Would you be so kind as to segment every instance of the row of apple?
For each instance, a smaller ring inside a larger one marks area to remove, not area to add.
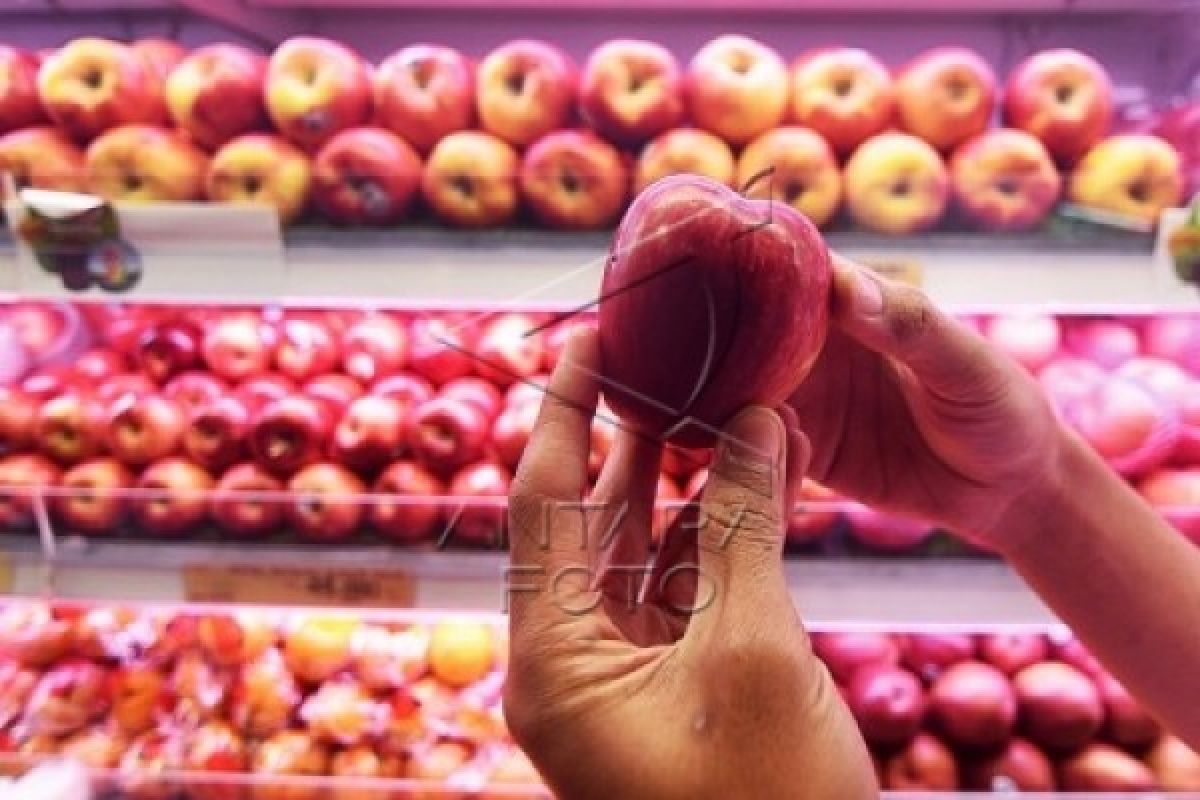
[[[154,789],[153,774],[174,770],[452,780],[466,770],[494,783],[536,783],[536,775],[511,745],[500,708],[507,645],[495,621],[460,617],[435,621],[407,619],[400,614],[358,616],[292,611],[78,607],[19,602],[0,611],[0,751],[16,761],[60,752],[124,775],[129,788]],[[834,678],[877,760],[883,785],[893,789],[1029,791],[1200,790],[1200,756],[1169,735],[1075,639],[1038,633],[902,633],[824,631],[813,634],[814,649]],[[277,798],[268,783],[234,797]]]
[[[266,204],[290,222],[311,206],[332,221],[348,224],[391,224],[407,215],[418,197],[437,218],[455,225],[492,226],[511,222],[523,204],[540,224],[570,228],[600,228],[614,223],[631,193],[668,174],[694,172],[790,203],[823,226],[842,208],[868,229],[897,234],[921,230],[940,221],[953,198],[967,221],[982,228],[1008,230],[1034,227],[1050,213],[1064,191],[1056,163],[1072,170],[1065,195],[1074,202],[1151,223],[1184,195],[1183,164],[1171,143],[1143,131],[1106,138],[1112,106],[1110,80],[1098,64],[1082,53],[1058,50],[1036,54],[1014,72],[1007,95],[1010,127],[988,132],[996,91],[990,69],[979,56],[961,48],[935,48],[898,74],[894,90],[887,70],[865,51],[851,48],[824,50],[798,61],[793,78],[791,125],[785,126],[789,78],[777,54],[747,38],[725,35],[699,51],[685,74],[661,45],[625,40],[610,42],[593,53],[579,82],[567,56],[547,43],[521,40],[499,47],[482,61],[475,77],[467,58],[449,49],[421,45],[399,50],[372,75],[358,56],[335,42],[307,37],[286,41],[269,60],[233,45],[212,45],[187,56],[163,42],[119,43],[94,39],[73,41],[48,59],[34,78],[36,58],[0,47],[0,73],[11,72],[10,94],[26,86],[23,107],[27,126],[0,137],[0,168],[15,173],[19,185],[89,191],[126,203],[198,201]],[[115,94],[139,64],[147,76],[140,92]],[[594,130],[581,129],[573,116],[577,85],[582,116]],[[29,122],[41,105],[58,128]],[[185,137],[163,123],[164,105]],[[697,127],[681,127],[685,105]],[[269,116],[278,133],[259,133]],[[146,66],[149,51],[160,72]],[[482,130],[468,130],[477,116]]]

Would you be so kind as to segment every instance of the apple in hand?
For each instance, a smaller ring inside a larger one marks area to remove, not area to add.
[[[12,46],[0,45],[0,134],[45,123],[46,118],[38,95],[37,78],[39,62],[34,54]]]
[[[231,468],[221,476],[211,494],[210,513],[214,521],[227,533],[247,537],[262,535],[275,531],[284,519],[284,485],[280,480],[253,463],[242,463]]]
[[[356,470],[369,472],[398,457],[406,439],[406,410],[399,401],[380,395],[367,394],[357,399],[347,408],[332,434],[330,453],[334,460]]]
[[[904,749],[887,759],[883,766],[884,787],[888,789],[904,791],[953,791],[959,788],[959,774],[954,754],[934,736],[926,732],[918,733]]]
[[[221,317],[207,327],[202,340],[202,355],[205,366],[218,377],[234,382],[240,382],[266,372],[271,364],[273,333],[258,314],[249,312],[234,312]]]
[[[333,541],[345,539],[357,531],[364,516],[366,487],[358,477],[344,467],[330,463],[316,463],[302,469],[290,479],[287,488],[292,497],[286,507],[287,520],[301,536],[312,540]]]
[[[252,419],[248,437],[248,447],[255,460],[267,470],[277,475],[286,475],[316,461],[324,451],[332,429],[331,408],[316,399],[303,395],[292,395],[265,405]]]
[[[1017,699],[1009,679],[994,667],[977,661],[967,660],[950,666],[935,680],[930,690],[930,713],[942,732],[953,742],[967,748],[986,750],[1003,745],[1011,735],[1017,721],[1018,709]]]
[[[903,129],[925,140],[942,152],[949,152],[963,142],[986,131],[991,120],[996,100],[996,77],[990,66],[975,52],[966,48],[943,46],[925,51],[899,71],[895,79],[895,97],[898,122]]]
[[[0,531],[10,531],[31,528],[36,522],[34,511],[34,496],[40,489],[58,486],[62,476],[62,470],[55,464],[43,456],[32,453],[20,453],[0,459]]]
[[[1105,716],[1103,702],[1094,681],[1078,669],[1060,661],[1046,661],[1026,668],[1014,676],[1013,681],[1023,726],[1029,738],[1048,749],[1056,751],[1074,751],[1084,746],[1100,732]]]
[[[396,222],[405,215],[419,186],[422,168],[420,158],[407,142],[386,129],[373,127],[355,127],[340,132],[330,139],[316,154],[313,166],[313,192],[315,203],[324,216],[337,223],[382,225]]]
[[[491,51],[479,64],[477,72],[477,112],[482,129],[518,147],[526,146],[551,131],[564,127],[569,121],[574,110],[578,81],[577,68],[568,55],[556,46],[540,40],[518,39],[504,44]]]
[[[502,542],[506,509],[503,500],[508,494],[511,476],[507,469],[495,463],[484,461],[467,466],[454,475],[447,490],[448,495],[458,500],[462,504],[455,511],[452,523],[456,539],[471,544],[493,546]]]
[[[918,678],[908,670],[889,665],[864,667],[856,672],[847,687],[847,702],[866,740],[874,746],[887,748],[902,746],[911,740],[920,729],[926,709],[924,691]]]
[[[372,489],[373,499],[369,512],[369,520],[375,530],[390,540],[405,543],[423,541],[438,533],[443,514],[439,497],[445,494],[445,486],[436,476],[415,462],[409,461],[397,461],[382,472]]]
[[[1163,139],[1149,134],[1128,133],[1113,136],[1101,141],[1085,153],[1071,174],[1068,186],[1068,197],[1075,203],[1155,225],[1163,210],[1182,204],[1184,188],[1181,161],[1178,151]]]
[[[49,399],[38,408],[33,425],[33,438],[44,455],[63,465],[75,464],[97,455],[101,451],[104,441],[104,410],[98,402],[80,392],[71,391]]]
[[[150,65],[131,47],[114,41],[93,37],[73,39],[42,62],[38,76],[38,89],[43,108],[56,125],[77,141],[87,142],[108,129],[129,124],[157,125],[167,121],[161,80]]]
[[[535,141],[524,154],[520,170],[520,189],[526,204],[541,222],[553,228],[578,229],[600,228],[609,226],[621,212],[628,190],[629,178],[620,153],[612,146],[591,132],[580,129],[554,131]]]
[[[180,445],[186,420],[180,407],[160,394],[141,396],[127,394],[114,401],[107,411],[105,443],[111,455],[132,466],[145,465],[174,453]]]
[[[848,156],[863,142],[887,129],[892,120],[894,105],[894,91],[889,70],[867,51],[857,48],[837,47],[816,50],[803,55],[793,64],[791,71],[791,118],[797,123],[822,135],[840,156]]]
[[[644,432],[686,446],[704,446],[730,417],[752,402],[774,407],[788,397],[810,369],[824,341],[829,317],[831,268],[829,252],[813,224],[790,207],[745,199],[721,185],[692,175],[662,179],[636,199],[617,230],[603,281],[598,325],[607,403],[622,419]],[[710,368],[711,353],[721,354],[716,370]]]
[[[590,127],[608,140],[620,145],[637,145],[680,124],[685,114],[682,71],[674,55],[666,48],[654,42],[631,39],[616,39],[604,43],[591,52],[582,72],[579,103],[582,116]]]
[[[1026,230],[1043,222],[1055,207],[1062,189],[1062,180],[1048,152],[1039,140],[1027,133],[1014,129],[999,129],[982,134],[965,142],[954,154],[950,163],[951,186],[957,205],[971,221],[987,230],[1002,231]]]
[[[264,95],[267,111],[276,129],[284,136],[302,148],[315,150],[340,131],[366,123],[371,115],[372,91],[371,76],[366,64],[357,54],[338,42],[319,37],[299,36],[283,42],[270,57],[267,68]]]
[[[634,192],[639,193],[657,181],[670,175],[687,174],[698,175],[730,187],[735,187],[736,164],[732,150],[722,139],[707,131],[690,128],[677,128],[666,132],[656,137],[643,148],[636,163],[634,173]]]
[[[384,313],[376,313],[368,316],[351,325],[341,336],[342,370],[351,377],[365,384],[369,384],[382,377],[391,375],[403,367],[407,357],[408,333],[405,327],[394,317]]]
[[[0,172],[11,173],[16,189],[33,188],[49,190],[80,192],[85,191],[87,183],[84,154],[65,134],[51,127],[36,127],[18,130],[0,136]],[[4,199],[2,186],[0,188],[0,199]]]
[[[1059,163],[1070,166],[1108,132],[1113,118],[1113,93],[1111,81],[1105,69],[1093,58],[1076,50],[1063,48],[1039,51],[1018,64],[1010,74],[1005,90],[1004,115],[1007,123],[1040,139]]]
[[[503,390],[515,382],[531,378],[541,372],[542,360],[542,339],[535,320],[527,315],[519,313],[507,313],[498,315],[487,322],[472,350],[475,358],[475,371],[483,378]]]
[[[267,60],[263,55],[236,44],[218,43],[202,47],[185,57],[181,63],[170,72],[165,84],[166,103],[173,122],[199,145],[213,151],[239,135],[266,128],[267,121],[263,98]]]
[[[1057,788],[1054,767],[1048,758],[1034,745],[1024,739],[1014,738],[999,752],[967,761],[962,772],[965,788],[1000,793],[1017,792],[1052,792]]]
[[[736,184],[747,197],[758,199],[773,199],[784,202],[806,216],[816,226],[821,227],[830,221],[840,206],[842,191],[841,172],[834,153],[821,136],[806,128],[787,126],[768,131],[747,145],[738,160]]]
[[[446,475],[465,465],[480,459],[484,453],[489,433],[489,420],[475,405],[461,398],[436,396],[414,410],[408,430],[408,444],[418,462],[440,475]]]
[[[214,484],[212,477],[202,468],[183,458],[168,458],[150,465],[141,475],[135,487],[144,493],[135,496],[131,503],[133,518],[141,529],[151,534],[170,535],[185,533],[202,523],[207,515],[208,495]]]
[[[142,125],[126,125],[107,131],[96,138],[86,150],[86,167],[90,191],[116,203],[137,204],[198,201],[203,198],[207,161],[205,154],[183,137],[167,128]]]
[[[475,112],[474,67],[463,54],[449,47],[427,44],[416,44],[402,48],[383,60],[376,71],[374,89],[375,119],[377,123],[399,135],[421,153],[428,153],[444,136],[470,127]]]
[[[213,202],[243,205],[265,206],[276,210],[283,225],[291,222],[303,212],[308,203],[312,178],[310,159],[289,142],[273,134],[249,133],[235,138],[220,148],[211,159],[205,185],[207,198]]]
[[[707,43],[695,54],[688,66],[685,81],[685,94],[689,116],[696,125],[717,135],[732,145],[742,145],[782,123],[787,113],[789,85],[787,67],[777,52],[760,42],[745,36],[728,34],[720,36]]]
[[[945,165],[935,149],[922,140],[906,133],[890,132],[873,137],[856,150],[845,166],[844,187],[847,207],[855,220],[870,230],[893,235],[911,234],[931,227],[939,221],[947,205],[949,194],[949,178]]]
[[[273,359],[275,367],[279,373],[299,383],[331,372],[337,365],[339,358],[336,341],[327,325],[302,317],[292,317],[284,321],[280,328]]]
[[[234,395],[227,395],[215,399],[194,409],[188,418],[182,437],[182,446],[188,457],[205,469],[220,470],[230,466],[240,460],[244,454],[246,437],[250,428],[252,412],[246,403]]]
[[[471,374],[474,370],[474,341],[466,327],[451,320],[432,316],[414,319],[410,328],[409,366],[416,373],[436,386],[441,386],[457,378]]]
[[[448,135],[437,143],[425,163],[421,184],[422,196],[438,218],[454,225],[469,227],[497,226],[514,217],[518,203],[517,181],[519,169],[518,155],[511,145],[491,134],[479,131],[460,131]]]
[[[54,499],[53,509],[57,517],[67,529],[87,534],[111,534],[122,523],[127,512],[128,500],[120,491],[130,488],[134,481],[134,477],[127,467],[114,458],[101,458],[80,463],[63,474],[61,483],[64,493]]]

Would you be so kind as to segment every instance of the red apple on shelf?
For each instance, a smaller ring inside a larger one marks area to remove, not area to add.
[[[510,220],[517,210],[519,161],[516,151],[503,139],[482,131],[458,131],[440,140],[429,155],[423,170],[421,188],[423,198],[440,220],[462,227],[487,227],[500,225]]]
[[[1129,754],[1107,744],[1091,744],[1083,750],[1061,763],[1059,768],[1060,788],[1065,791],[1100,792],[1137,792],[1150,791],[1159,788],[1156,778],[1147,766]]]
[[[232,382],[239,382],[266,372],[270,367],[274,333],[258,314],[247,312],[235,312],[223,316],[207,327],[202,340],[202,353],[204,364],[216,376]]]
[[[474,370],[474,337],[466,325],[442,318],[429,316],[413,320],[410,329],[409,367],[418,375],[436,386],[445,384],[457,378],[471,374]]]
[[[196,370],[181,373],[170,380],[163,388],[162,393],[165,398],[176,404],[187,418],[197,410],[214,402],[228,394],[228,387],[218,378],[207,372]]]
[[[850,155],[862,142],[888,128],[892,120],[894,105],[894,91],[889,70],[867,51],[857,48],[838,47],[816,50],[801,56],[791,67],[791,118],[796,122],[821,134],[840,156]]]
[[[190,323],[179,320],[171,320],[159,323],[145,330],[138,342],[136,360],[143,371],[152,380],[161,385],[177,374],[200,367],[200,330]]]
[[[1147,474],[1163,464],[1169,459],[1178,443],[1181,432],[1177,410],[1169,403],[1138,383],[1118,378],[1110,378],[1098,386],[1089,396],[1059,406],[1062,416],[1112,467],[1123,475],[1132,476]]]
[[[324,144],[316,154],[313,165],[313,194],[316,205],[324,216],[334,222],[355,225],[382,225],[396,222],[406,214],[420,183],[422,168],[420,158],[410,145],[391,131],[376,127],[356,127],[341,131]]]
[[[1144,350],[1147,355],[1160,357],[1176,364],[1190,372],[1194,376],[1200,378],[1200,316],[1190,315],[1157,315],[1144,321],[1142,336]]]
[[[308,204],[312,180],[312,169],[309,157],[281,137],[263,133],[248,133],[240,136],[223,145],[212,157],[205,183],[206,197],[213,202],[239,205],[264,206],[275,210],[283,224],[290,223],[303,212]]]
[[[35,509],[35,494],[42,488],[58,486],[63,472],[58,466],[42,455],[31,453],[22,453],[0,458],[0,531],[10,531],[31,528],[36,524]]]
[[[1133,752],[1143,751],[1159,739],[1164,733],[1162,725],[1130,695],[1123,685],[1110,675],[1104,674],[1095,679],[1105,710],[1105,736],[1120,747]]]
[[[395,317],[382,313],[367,316],[352,325],[341,335],[342,369],[351,377],[366,385],[386,376],[390,376],[404,366],[407,357],[408,343],[408,331]]]
[[[244,463],[232,467],[220,477],[211,495],[210,512],[213,519],[224,532],[241,536],[256,536],[274,532],[282,522],[284,513],[283,483],[256,464]]]
[[[1200,755],[1190,748],[1181,740],[1171,735],[1167,735],[1162,737],[1145,756],[1145,761],[1154,774],[1160,788],[1167,791],[1200,791]]]
[[[334,419],[339,418],[354,401],[363,395],[363,388],[357,381],[345,375],[336,373],[328,373],[319,375],[306,382],[301,389],[302,393],[320,402]]]
[[[895,79],[895,97],[898,122],[903,129],[922,138],[942,152],[949,152],[963,142],[986,131],[991,120],[996,100],[996,77],[990,66],[975,52],[967,48],[943,46],[933,48],[922,53],[900,70]]]
[[[842,685],[848,685],[858,670],[866,666],[898,665],[900,654],[898,644],[894,636],[882,633],[864,632],[821,632],[813,634],[812,641],[815,654],[822,660],[836,681]]]
[[[319,459],[332,432],[333,420],[330,408],[319,401],[304,395],[292,395],[267,404],[252,417],[248,438],[248,447],[255,460],[267,470],[277,475],[287,475]]]
[[[931,687],[929,700],[931,716],[948,739],[965,748],[985,750],[1003,745],[1011,735],[1017,721],[1018,709],[1017,698],[1008,677],[992,666],[973,660],[956,663],[940,674]]]
[[[1039,382],[1053,403],[1057,406],[1062,407],[1069,403],[1083,400],[1094,394],[1097,390],[1108,378],[1108,373],[1094,363],[1080,358],[1067,356],[1055,358],[1038,372]]]
[[[372,488],[373,497],[369,512],[369,520],[374,529],[389,540],[405,543],[425,541],[439,533],[444,511],[439,497],[445,493],[445,486],[436,476],[415,462],[399,460],[384,470]]]
[[[200,201],[204,195],[204,181],[208,168],[206,154],[170,128],[145,125],[126,125],[106,131],[91,143],[85,154],[85,163],[90,191],[112,202],[127,204],[141,204]]]
[[[174,124],[201,146],[213,151],[239,135],[265,128],[267,121],[263,98],[267,60],[263,55],[237,44],[219,43],[201,47],[185,57],[166,79],[165,94],[168,109]]]
[[[494,463],[484,461],[466,467],[455,474],[447,490],[448,495],[455,498],[456,507],[451,509],[451,523],[456,541],[477,545],[493,546],[502,542],[506,509],[503,499],[507,496],[512,475],[504,467]]]
[[[543,360],[542,339],[536,321],[528,315],[517,313],[504,313],[487,320],[471,352],[476,373],[502,389],[517,381],[532,377],[540,372]]]
[[[304,149],[316,150],[340,131],[366,123],[371,115],[372,91],[371,76],[367,65],[358,55],[340,43],[328,39],[309,36],[298,36],[283,42],[270,57],[267,68],[264,95],[267,111],[278,132]]]
[[[1037,373],[1054,359],[1059,352],[1062,342],[1062,332],[1058,321],[1053,315],[1029,313],[1000,314],[991,318],[984,324],[983,333],[989,342],[1031,372]]]
[[[134,476],[125,465],[113,458],[99,458],[78,464],[64,473],[61,482],[62,492],[54,499],[53,510],[65,529],[85,534],[111,534],[124,522],[129,503],[125,491],[134,483]]]
[[[736,180],[736,165],[733,153],[728,144],[715,135],[703,130],[688,128],[676,128],[657,136],[642,149],[634,169],[634,192],[639,193],[655,182],[670,175],[687,174],[699,175],[733,188]]]
[[[145,396],[124,395],[113,402],[107,413],[105,443],[110,454],[130,466],[141,466],[173,454],[180,447],[186,420],[179,406],[159,393]]]
[[[1043,634],[1037,633],[996,633],[982,634],[979,644],[980,658],[1010,677],[1027,667],[1047,659],[1050,653],[1049,642]]]
[[[371,386],[370,393],[390,398],[399,401],[408,410],[420,405],[434,396],[435,391],[428,381],[411,373],[403,372],[384,377]]]
[[[806,128],[787,126],[768,131],[748,144],[738,159],[736,184],[747,197],[759,199],[773,199],[784,202],[806,216],[820,228],[830,221],[839,208],[842,191],[841,172],[834,153],[821,136]]]
[[[888,758],[883,764],[883,783],[886,789],[905,791],[953,791],[959,788],[959,772],[953,753],[935,737],[929,733],[921,732],[899,752]]]
[[[295,384],[289,379],[277,374],[266,374],[250,378],[239,385],[234,392],[233,396],[243,402],[252,412],[270,403],[281,399],[295,392],[296,388]]]
[[[71,370],[78,379],[90,386],[95,386],[120,374],[128,372],[132,366],[129,360],[122,352],[111,349],[100,347],[95,347],[84,352],[72,361]]]
[[[1079,161],[1070,177],[1067,191],[1069,199],[1076,204],[1154,225],[1164,210],[1182,205],[1184,198],[1184,188],[1181,160],[1178,152],[1167,142],[1152,134],[1117,134],[1103,140],[1087,151]]]
[[[40,406],[34,419],[33,438],[41,452],[58,463],[66,465],[75,464],[97,455],[102,449],[104,441],[104,410],[99,403],[79,391],[70,391],[47,400]]]
[[[1014,738],[1000,752],[968,760],[963,768],[963,782],[966,788],[1001,793],[1016,792],[1053,792],[1057,787],[1054,767],[1050,760],[1034,745],[1024,739]]]
[[[126,396],[140,397],[158,393],[159,389],[157,385],[144,375],[140,373],[129,373],[116,376],[100,384],[96,389],[94,399],[106,408],[119,399]]]
[[[535,403],[526,403],[521,405],[508,407],[494,420],[491,431],[491,440],[498,459],[507,467],[515,470],[534,427],[539,413],[539,405]]]
[[[685,95],[690,118],[698,127],[713,132],[732,145],[742,145],[782,123],[787,113],[789,84],[787,67],[777,52],[761,42],[745,36],[726,34],[711,40],[694,55],[688,66],[685,78]]]
[[[0,136],[0,171],[11,174],[16,188],[32,188],[63,191],[81,192],[86,190],[86,175],[84,153],[67,136],[57,129],[49,127],[37,127],[18,130]],[[0,187],[0,200],[5,196]]]
[[[42,63],[38,75],[38,89],[43,107],[54,123],[77,141],[86,142],[108,129],[129,124],[162,124],[166,118],[161,81],[150,66],[129,46],[102,38],[85,37],[71,40]]]
[[[150,37],[136,40],[130,44],[131,49],[147,63],[160,81],[165,81],[169,74],[181,63],[188,53],[187,49],[175,41],[166,38]]]
[[[555,45],[535,39],[518,39],[503,44],[490,52],[479,64],[476,79],[478,116],[482,129],[518,147],[524,147],[549,132],[563,127],[568,123],[574,110],[578,81],[577,68],[568,55]]]
[[[0,45],[0,134],[31,127],[44,123],[46,119],[38,94],[37,80],[39,61],[35,55],[27,51],[7,45]]]
[[[348,407],[333,432],[330,448],[330,454],[334,460],[353,469],[369,472],[398,457],[403,448],[406,436],[406,410],[399,401],[384,396],[367,394],[357,399]]]
[[[21,451],[35,444],[35,422],[41,402],[31,394],[16,387],[0,386],[0,456]]]
[[[1036,53],[1023,61],[1010,73],[1005,91],[1004,115],[1008,124],[1032,134],[1042,141],[1056,160],[1065,165],[1071,165],[1108,132],[1113,116],[1112,82],[1103,66],[1086,54],[1073,49],[1051,49]]]
[[[973,223],[987,230],[1000,231],[1026,230],[1041,224],[1051,213],[1062,191],[1062,180],[1048,152],[1038,139],[1022,131],[1011,129],[1000,129],[987,132],[968,140],[955,151],[950,163],[951,184],[957,205]]]
[[[1151,473],[1138,486],[1140,492],[1147,502],[1158,509],[1165,519],[1191,540],[1200,544],[1200,467],[1161,469]]]
[[[1095,679],[1104,674],[1105,669],[1096,658],[1079,639],[1068,637],[1064,639],[1054,638],[1052,653],[1054,659],[1065,663],[1086,675]]]
[[[1087,744],[1099,733],[1104,722],[1105,711],[1102,699],[1094,681],[1082,672],[1063,662],[1049,661],[1030,666],[1015,675],[1013,679],[1023,727],[1028,738],[1052,751],[1075,751]]]
[[[523,157],[520,174],[520,189],[527,205],[542,223],[553,228],[578,229],[600,228],[609,226],[621,212],[628,190],[629,180],[621,154],[610,144],[589,131],[578,129],[551,132],[532,143]]]
[[[206,519],[210,491],[214,485],[213,479],[204,469],[183,458],[167,458],[150,465],[141,475],[136,485],[139,492],[131,502],[133,519],[144,532],[161,535],[172,535],[189,532]]]
[[[273,362],[279,373],[296,382],[303,382],[331,371],[336,367],[339,357],[336,340],[327,326],[305,318],[288,318],[280,327],[278,341],[274,350]]]
[[[461,398],[437,396],[415,409],[408,431],[408,444],[418,462],[439,474],[445,475],[482,457],[489,435],[489,418],[475,405]]]
[[[74,307],[58,303],[28,302],[8,305],[2,315],[6,323],[16,334],[19,340],[38,361],[52,359],[56,350],[61,348],[63,340],[72,338],[72,322],[78,315]],[[52,364],[49,366],[61,366],[61,364]]]
[[[48,667],[66,657],[71,651],[73,644],[73,628],[69,622],[55,615],[54,609],[48,603],[36,602],[11,604],[0,610],[0,656],[15,661],[20,667],[40,669]]]
[[[16,387],[19,391],[40,403],[44,402],[66,392],[79,391],[83,388],[81,380],[67,366],[60,366],[54,367],[45,367],[36,369],[22,380]]]
[[[449,47],[427,44],[417,44],[402,48],[383,60],[376,70],[374,96],[376,122],[396,133],[422,153],[428,153],[436,143],[449,134],[470,127],[474,114],[474,66],[463,54]]]
[[[745,199],[719,184],[690,175],[664,179],[635,199],[613,238],[613,257],[606,264],[598,317],[606,402],[622,420],[645,432],[685,446],[706,445],[725,420],[752,401],[775,405],[788,396],[810,368],[824,340],[828,317],[831,270],[829,253],[812,223],[790,207],[776,205],[767,217],[769,202]],[[709,370],[709,347],[726,354],[718,371]],[[670,362],[675,366],[667,372],[652,366]],[[742,315],[749,306],[756,310],[750,318]],[[752,236],[738,235],[753,226]]]
[[[965,633],[914,633],[900,636],[901,659],[903,664],[924,680],[932,682],[947,669],[958,663],[973,659],[976,653],[976,644],[973,636]]]
[[[365,485],[356,475],[340,465],[329,463],[317,463],[303,468],[292,477],[287,487],[291,497],[286,509],[287,522],[304,538],[321,541],[338,541],[353,535],[359,528],[366,512]]]
[[[888,665],[863,667],[856,672],[847,687],[847,702],[867,742],[874,746],[886,748],[902,746],[911,740],[920,729],[925,713],[926,704],[924,691],[918,678],[906,669]]]
[[[473,376],[459,377],[443,385],[438,392],[439,396],[460,399],[476,407],[489,421],[495,418],[504,406],[504,398],[493,383],[484,378]]]
[[[950,183],[946,167],[936,150],[922,140],[906,133],[888,132],[869,139],[858,148],[847,162],[844,175],[844,187],[847,208],[856,221],[872,231],[895,235],[912,234],[933,227],[941,218],[948,203]]]
[[[622,145],[636,145],[680,124],[685,114],[682,71],[675,57],[668,49],[654,42],[631,39],[615,39],[604,43],[591,52],[583,70],[580,89],[580,112],[589,126],[606,139]]]

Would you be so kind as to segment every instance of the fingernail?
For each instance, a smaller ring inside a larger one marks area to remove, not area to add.
[[[746,409],[739,413],[725,429],[729,442],[749,455],[774,462],[784,447],[786,431],[779,416],[767,408],[754,406]]]
[[[855,270],[854,287],[854,309],[861,316],[877,316],[882,313],[884,306],[884,298],[881,284],[865,269],[859,269]]]

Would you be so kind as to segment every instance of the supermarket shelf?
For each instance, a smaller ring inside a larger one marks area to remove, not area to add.
[[[427,225],[377,231],[348,231],[314,227],[293,229],[286,236],[284,262],[279,273],[258,280],[226,250],[220,257],[164,257],[152,267],[168,289],[121,298],[145,300],[286,302],[295,304],[412,307],[444,305],[517,305],[559,307],[585,304],[597,295],[610,236],[606,233],[580,234],[531,230],[457,231]],[[967,312],[1032,305],[1054,311],[1157,311],[1195,308],[1200,296],[1155,269],[1151,237],[1119,232],[1081,232],[1069,228],[1052,232],[1004,236],[961,233],[936,233],[895,239],[856,232],[831,232],[827,238],[836,250],[871,263],[917,270],[927,291],[942,304]],[[11,240],[0,241],[0,292],[22,291]],[[87,293],[75,297],[95,299],[101,296]]]
[[[970,0],[827,0],[695,0],[592,0],[564,3],[559,0],[446,0],[434,3],[429,0],[248,0],[251,7],[343,10],[356,8],[363,9],[479,8],[548,8],[556,10],[607,10],[636,9],[696,11],[709,9],[726,11],[745,10],[889,12],[894,11],[921,11],[943,13],[1027,13],[1160,11],[1176,10],[1195,6],[1188,0],[1151,0],[1139,3],[1132,0]]]
[[[59,597],[156,602],[187,601],[182,574],[188,566],[311,567],[400,571],[416,581],[416,607],[430,609],[502,610],[508,557],[503,553],[414,551],[377,546],[338,548],[257,543],[252,548],[236,544],[148,543],[66,539],[61,542],[54,565],[47,568],[35,539],[14,536],[5,543],[13,563],[13,594],[36,595],[48,591]],[[808,559],[789,559],[785,567],[795,602],[807,621],[818,626],[887,625],[893,627],[940,625],[951,626],[1051,626],[1056,619],[1004,563],[985,559]]]

